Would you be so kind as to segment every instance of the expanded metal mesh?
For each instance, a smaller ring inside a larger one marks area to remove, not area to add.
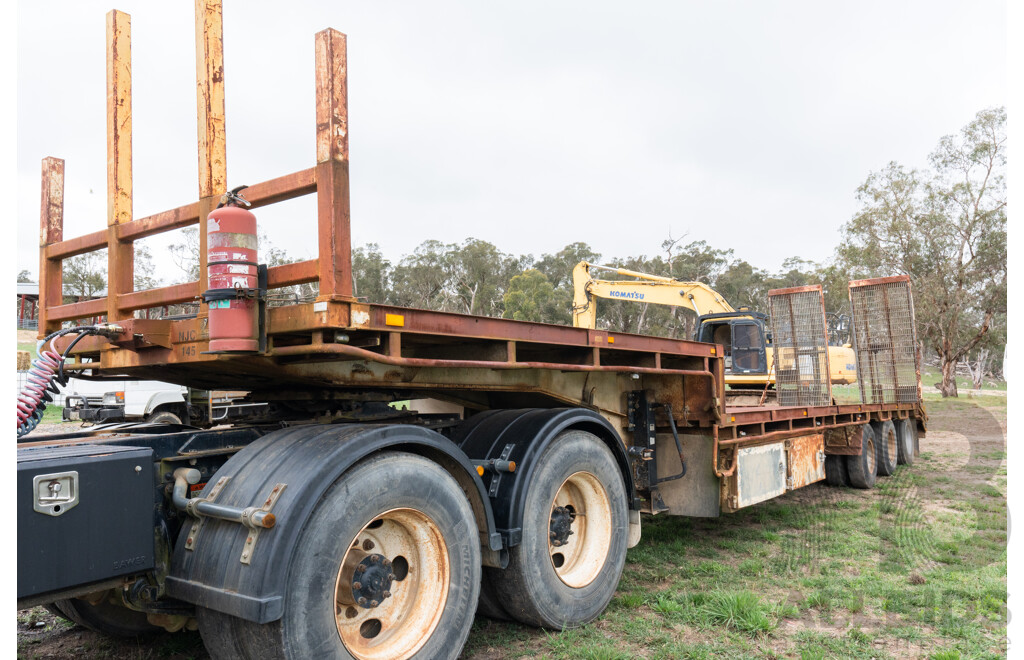
[[[831,394],[827,330],[826,325],[822,289],[818,285],[769,291],[768,298],[771,321],[775,379],[778,402],[784,406],[823,406],[831,404]]]
[[[858,378],[863,403],[912,403],[920,398],[920,369],[912,295],[909,277],[901,276],[851,282],[849,291],[854,322],[854,343],[857,359]]]

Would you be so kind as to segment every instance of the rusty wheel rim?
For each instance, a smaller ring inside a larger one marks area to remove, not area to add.
[[[874,474],[877,468],[877,457],[873,438],[866,441],[866,449],[865,449],[868,471],[869,474]]]
[[[581,471],[570,475],[558,489],[551,507],[551,526],[549,530],[548,547],[551,563],[560,580],[568,586],[575,588],[582,588],[593,582],[601,572],[611,546],[611,507],[607,492],[597,477],[591,473]],[[570,534],[565,534],[565,524],[568,519]]]
[[[358,660],[398,660],[409,658],[421,648],[437,627],[447,600],[450,578],[450,568],[446,543],[436,523],[424,513],[413,509],[402,508],[386,511],[368,523],[350,543],[340,566],[335,585],[335,616],[338,632],[347,650]]]

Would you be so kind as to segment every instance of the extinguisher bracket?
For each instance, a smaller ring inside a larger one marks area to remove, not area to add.
[[[257,324],[258,328],[258,353],[265,354],[268,346],[266,314],[268,282],[268,266],[260,263],[257,267],[257,288],[251,288],[243,287],[210,289],[200,294],[200,299],[212,308],[223,302],[225,306],[233,300],[252,300],[256,301],[258,308]],[[204,351],[203,354],[217,354],[226,352],[230,353],[236,351]]]
[[[247,299],[262,300],[266,300],[266,289],[256,288],[232,288],[210,289],[200,295],[203,302],[208,303],[215,301],[226,300]]]

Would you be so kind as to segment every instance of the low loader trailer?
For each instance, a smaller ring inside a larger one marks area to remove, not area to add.
[[[329,29],[316,35],[316,166],[226,194],[220,3],[198,1],[200,200],[141,219],[131,217],[130,72],[127,14],[108,14],[109,212],[107,229],[73,239],[63,239],[63,160],[43,160],[40,337],[46,340],[34,370],[39,384],[19,400],[18,489],[18,606],[40,605],[101,633],[132,636],[197,627],[213,658],[456,658],[466,641],[475,613],[555,630],[580,626],[600,616],[616,590],[628,549],[640,541],[643,515],[720,516],[820,481],[866,489],[914,456],[926,419],[921,399],[908,281],[896,280],[852,282],[862,402],[835,405],[828,388],[827,343],[798,312],[805,297],[821,300],[820,288],[773,291],[772,320],[780,405],[727,407],[722,345],[366,303],[353,297],[350,253],[345,35]],[[260,415],[208,430],[181,424],[122,424],[57,435],[31,434],[52,383],[72,373],[95,378],[154,379],[194,388],[247,391]],[[252,253],[227,265],[247,279],[232,292],[211,284],[227,270],[215,251],[246,200],[255,208],[307,194],[317,195],[317,259],[266,269]],[[199,281],[144,291],[132,291],[132,241],[188,225],[201,230]],[[110,282],[106,298],[62,305],[61,261],[73,255],[107,248]],[[267,308],[266,290],[315,281],[320,295],[310,303]],[[194,318],[140,319],[135,311],[201,300]],[[426,399],[439,403],[424,410],[395,408],[393,402]],[[68,324],[98,315],[107,321],[86,327]]]

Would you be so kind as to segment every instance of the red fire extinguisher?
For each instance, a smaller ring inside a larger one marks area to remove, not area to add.
[[[209,353],[259,352],[258,303],[259,298],[257,229],[256,216],[241,206],[251,206],[239,193],[248,186],[241,186],[223,195],[219,206],[209,214],[207,224],[207,260],[209,288],[201,297],[209,306],[208,326],[209,334]]]

